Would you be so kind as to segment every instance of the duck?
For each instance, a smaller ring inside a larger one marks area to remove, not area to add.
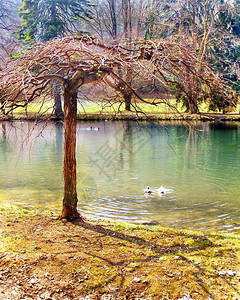
[[[91,130],[99,131],[101,129],[98,127],[91,127],[90,126]]]
[[[158,192],[159,196],[165,195],[166,194],[166,190],[163,186],[160,186],[159,190],[158,188]]]
[[[91,127],[93,126],[85,128],[85,130],[91,131],[95,130],[93,131],[98,131],[101,129],[98,127]]]
[[[148,185],[145,190],[144,188],[144,193],[147,194],[151,194],[152,192],[152,191]]]

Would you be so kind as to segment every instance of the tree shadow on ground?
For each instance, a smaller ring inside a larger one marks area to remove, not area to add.
[[[209,298],[214,299],[214,294],[210,292],[210,288],[204,281],[204,274],[209,274],[210,271],[196,264],[193,260],[189,260],[183,253],[189,254],[209,248],[218,247],[218,245],[213,243],[206,235],[202,236],[191,234],[181,231],[174,234],[182,237],[191,238],[193,241],[191,245],[186,244],[183,242],[175,242],[171,245],[165,245],[159,244],[155,241],[149,240],[137,236],[126,234],[97,224],[92,224],[83,220],[74,220],[73,224],[102,235],[100,237],[110,237],[117,240],[125,241],[133,245],[137,245],[142,249],[144,248],[149,250],[154,254],[140,259],[119,259],[116,257],[112,258],[108,257],[104,257],[99,253],[91,253],[91,251],[86,251],[85,253],[106,262],[112,266],[120,266],[124,267],[128,266],[132,263],[135,263],[135,267],[127,273],[132,273],[141,268],[142,265],[146,263],[162,257],[173,256],[175,255],[178,259],[183,261],[196,270],[193,274],[196,283],[200,288]],[[216,270],[211,272],[210,276],[222,278],[228,286],[236,292],[236,288],[226,279],[219,275]],[[125,280],[126,273],[123,268],[121,271],[121,283],[117,289],[122,290]],[[116,277],[110,279],[109,282],[112,282]],[[171,239],[171,233],[166,237]],[[162,240],[162,237],[158,238]]]

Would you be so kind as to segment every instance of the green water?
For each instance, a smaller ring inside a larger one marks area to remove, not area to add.
[[[215,124],[201,123],[192,128],[186,124],[176,123],[155,124],[145,123],[138,124],[131,122],[107,122],[93,123],[79,122],[77,129],[77,178],[79,202],[78,208],[83,215],[93,217],[118,218],[136,222],[155,221],[162,225],[193,229],[212,230],[227,232],[239,232],[240,226],[240,174],[239,170],[240,150],[240,124]],[[37,207],[47,207],[53,209],[61,209],[63,181],[62,170],[63,126],[59,124],[51,123],[47,125],[22,122],[17,122],[13,124],[7,123],[0,124],[0,203],[5,202]],[[157,190],[160,186],[164,186],[168,192],[162,196],[158,195]],[[150,195],[144,195],[144,189],[149,186],[155,191]]]

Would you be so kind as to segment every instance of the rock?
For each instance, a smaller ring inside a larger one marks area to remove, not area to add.
[[[217,271],[218,275],[223,276],[227,275],[232,277],[236,276],[237,272],[235,271],[229,270],[227,271],[218,271],[218,273]]]
[[[37,283],[37,279],[33,278],[30,280],[30,284],[32,284],[32,285]]]
[[[235,271],[230,270],[226,272],[227,275],[233,277],[238,273]]]
[[[218,275],[222,276],[226,275],[226,271],[218,271],[218,273],[217,271]]]

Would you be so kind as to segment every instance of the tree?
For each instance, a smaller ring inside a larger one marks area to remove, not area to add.
[[[182,102],[186,108],[190,113],[199,113],[199,103],[205,100],[206,94],[198,79],[201,75],[206,64],[217,70],[224,76],[224,70],[228,64],[228,72],[232,73],[231,67],[236,64],[232,58],[234,50],[229,52],[230,48],[235,49],[233,40],[234,40],[233,34],[234,30],[230,30],[231,22],[235,23],[234,18],[239,20],[239,16],[235,18],[227,12],[230,7],[233,8],[232,4],[219,0],[211,0],[207,1],[201,0],[189,0],[179,1],[172,0],[170,1],[152,1],[148,11],[149,15],[146,21],[146,32],[145,37],[153,39],[158,38],[162,38],[169,41],[174,41],[184,43],[190,48],[195,57],[195,66],[197,77],[193,76],[186,68],[181,75],[182,79],[181,87],[176,86],[177,96],[178,100]],[[230,86],[234,78],[230,76],[229,81]],[[215,97],[209,100],[210,106],[214,101]],[[213,92],[207,96],[215,95]],[[222,69],[218,68],[222,65]],[[234,9],[235,13],[238,10]]]
[[[79,21],[84,20],[90,17],[89,10],[91,6],[88,0],[78,0],[80,1],[72,0],[23,0],[23,4],[19,10],[19,15],[22,20],[22,24],[19,31],[19,38],[31,43],[42,41],[46,41],[59,36],[63,36],[70,33],[75,33],[79,31],[78,25]]]
[[[240,2],[239,0],[235,0],[233,4],[233,15],[231,21],[231,25],[233,33],[234,34],[238,36],[239,38],[240,36],[240,16],[239,18],[240,14]]]
[[[13,29],[16,23],[17,16],[16,13],[16,9],[17,9],[19,5],[19,1],[9,0],[2,0],[0,4],[0,30],[4,29],[5,30],[9,32]]]
[[[79,31],[79,27],[78,25],[81,20],[86,20],[89,16],[89,9],[91,6],[88,0],[47,0],[23,0],[23,4],[19,10],[19,15],[23,21],[18,32],[20,38],[31,44],[37,42],[50,40],[56,37],[60,37],[70,33]],[[61,102],[61,89],[56,80],[53,84],[53,94],[55,101],[55,118],[62,118],[63,114]]]
[[[116,44],[121,43],[121,39],[128,40],[130,46],[132,38],[138,38],[140,33],[141,27],[141,18],[143,10],[143,1],[141,0],[136,1],[130,0],[105,0],[98,3],[98,1],[95,2],[99,4],[92,9],[93,20],[88,24],[92,34],[97,34],[102,40],[106,40],[110,38],[114,39]],[[121,96],[124,100],[125,104],[125,110],[130,111],[131,109],[132,92],[128,89],[126,85],[122,86],[120,85],[116,90]],[[122,68],[119,65],[118,70],[114,71],[118,73],[118,75],[124,78],[124,81],[131,85],[133,80],[133,75],[134,71],[130,68]]]
[[[138,69],[138,77],[151,83],[156,79],[160,85],[173,84],[170,78],[175,77],[174,84],[178,84],[177,77],[183,68],[196,75],[191,63],[193,58],[187,47],[173,43],[146,41],[134,41],[131,46],[131,52],[127,47],[128,43],[120,45],[111,45],[103,44],[96,39],[88,37],[75,38],[70,36],[35,45],[17,59],[10,61],[6,69],[0,73],[0,92],[1,98],[0,117],[8,116],[18,107],[27,108],[32,101],[44,101],[45,93],[51,81],[57,80],[63,85],[64,109],[64,163],[63,167],[64,179],[64,192],[62,218],[74,219],[80,217],[77,208],[76,171],[76,157],[75,153],[76,139],[77,96],[79,87],[85,84],[102,81],[114,88],[118,88],[120,84],[126,86],[139,101],[153,105],[158,105],[159,101],[148,101],[140,97],[134,89],[118,75],[114,71],[118,66]],[[198,78],[211,89],[211,85],[221,87],[222,82],[209,68],[205,67],[205,77]],[[138,114],[140,109],[136,103],[135,109]],[[222,91],[226,93],[222,86]]]
[[[212,51],[212,55],[211,59],[217,61],[216,65],[216,69],[223,74],[224,77],[229,80],[233,90],[238,91],[240,90],[239,84],[240,82],[239,64],[240,50],[240,33],[239,29],[240,23],[240,12],[239,5],[238,1],[231,3],[225,3],[220,12],[218,17],[217,24],[216,24],[220,31],[222,35],[219,34],[213,44]]]
[[[2,0],[0,4],[0,65],[3,67],[6,61],[6,59],[14,53],[18,52],[21,48],[20,43],[16,40],[12,34],[12,32],[17,24],[19,24],[19,18],[17,15],[16,10],[19,6],[20,5],[18,0],[17,1],[11,0]]]
[[[100,1],[94,0],[91,2],[97,4],[91,8],[91,13],[92,17],[91,21],[87,23],[87,27],[91,34],[97,35],[99,37],[104,41],[111,39],[118,40],[122,38],[125,39],[127,38],[131,40],[140,37],[140,33],[144,22],[144,15],[146,8],[143,0],[106,0]]]

